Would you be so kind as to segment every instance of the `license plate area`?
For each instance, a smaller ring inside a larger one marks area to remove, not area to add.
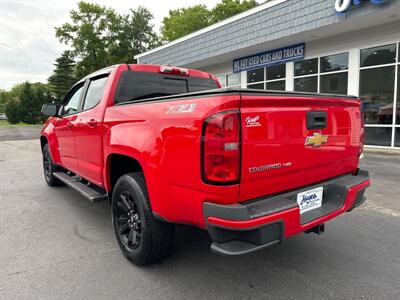
[[[323,192],[324,188],[322,187],[317,187],[310,190],[305,191],[298,194],[297,195],[297,202],[299,206],[301,215],[312,210],[320,208],[322,205],[323,196]]]

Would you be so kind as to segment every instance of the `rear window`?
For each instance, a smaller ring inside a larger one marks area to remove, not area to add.
[[[144,72],[124,71],[119,81],[115,98],[115,103],[120,103],[146,99],[150,98],[167,96],[181,94],[191,92],[196,92],[218,88],[217,82],[210,78],[191,77],[187,77],[149,72]]]

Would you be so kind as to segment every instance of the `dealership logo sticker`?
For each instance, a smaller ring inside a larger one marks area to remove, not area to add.
[[[260,116],[258,115],[254,117],[247,116],[249,117],[246,117],[245,122],[246,120],[246,127],[260,127],[261,125],[260,120]]]
[[[308,211],[318,208],[322,206],[323,192],[323,187],[319,187],[314,189],[300,193],[297,196],[297,202],[299,206],[300,210],[300,214],[302,214]]]

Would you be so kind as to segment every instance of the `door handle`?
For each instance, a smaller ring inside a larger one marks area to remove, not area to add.
[[[71,129],[73,127],[73,123],[72,122],[68,122],[66,126],[68,128],[66,129]]]
[[[96,120],[92,119],[87,122],[87,123],[89,127],[93,128],[97,126],[98,122]]]

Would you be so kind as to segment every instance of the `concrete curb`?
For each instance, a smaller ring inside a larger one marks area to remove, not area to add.
[[[378,148],[368,147],[364,147],[363,152],[366,153],[382,154],[395,155],[400,155],[400,149],[390,149]]]

